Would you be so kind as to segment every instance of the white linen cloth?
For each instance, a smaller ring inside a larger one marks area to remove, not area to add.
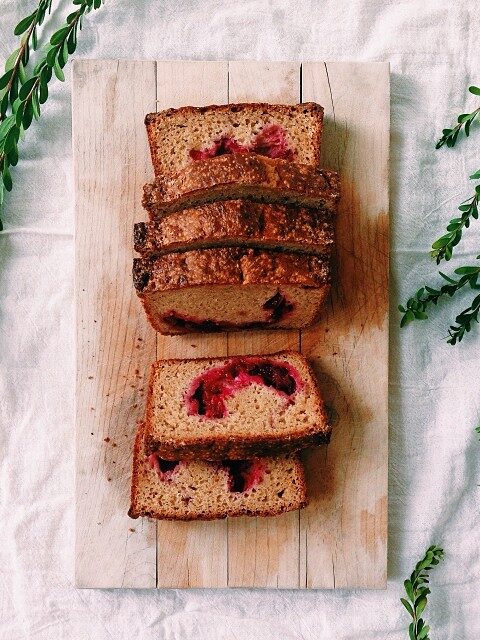
[[[71,164],[70,82],[54,84],[40,121],[28,131],[5,210],[5,230],[0,236],[0,445],[1,449],[0,548],[0,640],[68,640],[149,639],[323,640],[372,639],[405,640],[409,620],[399,601],[403,580],[431,542],[444,546],[447,558],[432,574],[433,591],[427,611],[434,639],[477,640],[480,636],[479,485],[480,440],[473,428],[480,420],[479,374],[480,330],[476,327],[463,343],[453,348],[443,340],[448,324],[473,295],[469,292],[432,312],[431,321],[400,330],[396,306],[425,282],[438,283],[435,266],[428,257],[428,248],[473,188],[467,176],[480,167],[480,127],[453,149],[433,150],[438,134],[460,113],[478,106],[479,99],[466,93],[468,84],[480,83],[480,11],[476,0],[201,0],[108,0],[102,8],[86,18],[76,55],[92,58],[322,60],[390,60],[392,72],[391,187],[392,261],[391,298],[389,563],[387,591],[116,590],[76,590],[73,586],[73,389],[73,196]],[[13,26],[34,9],[34,0],[0,1],[0,60],[4,60],[14,47]],[[460,262],[472,263],[480,250],[479,221],[468,230],[447,271]],[[57,24],[71,11],[68,1],[62,0],[53,15]]]

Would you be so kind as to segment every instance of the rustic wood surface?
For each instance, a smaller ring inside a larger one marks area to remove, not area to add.
[[[76,411],[76,585],[82,587],[194,587],[383,588],[386,583],[388,437],[388,214],[389,70],[385,63],[326,63],[77,61],[74,66],[73,101],[73,139],[76,198],[76,332],[77,372]],[[146,218],[140,206],[142,186],[152,175],[143,121],[146,112],[175,106],[262,100],[283,103],[314,100],[325,107],[323,165],[341,171],[342,197],[337,228],[339,277],[322,322],[310,330],[229,333],[217,335],[170,337],[156,336],[147,324],[131,284],[132,222]],[[301,349],[315,366],[335,423],[331,444],[305,454],[311,503],[308,509],[269,519],[247,518],[195,523],[155,522],[127,518],[131,450],[136,423],[142,416],[148,367],[155,358],[270,352],[286,348]]]

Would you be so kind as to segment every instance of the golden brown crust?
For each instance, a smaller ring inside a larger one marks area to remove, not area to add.
[[[200,204],[222,200],[241,198],[261,202],[284,204],[317,208],[335,212],[339,196],[339,181],[337,172],[325,170],[321,171],[307,165],[303,165],[280,159],[274,159],[252,153],[238,153],[219,156],[194,162],[172,176],[164,179],[157,179],[154,183],[145,185],[143,203],[152,218]]]
[[[136,519],[141,515],[136,508],[136,497],[138,490],[140,467],[140,463],[143,446],[143,439],[145,428],[145,423],[139,423],[137,426],[137,431],[134,444],[132,466],[131,491],[130,507],[128,511],[129,517]]]
[[[208,460],[215,461],[228,459],[241,460],[258,457],[276,456],[299,451],[309,447],[330,443],[330,431],[320,433],[300,435],[291,440],[280,440],[273,438],[266,438],[257,437],[250,442],[247,438],[238,439],[238,441],[233,437],[221,437],[217,436],[187,441],[180,446],[174,441],[164,440],[160,443],[149,436],[146,437],[145,445],[149,453],[157,453],[166,460]]]
[[[173,512],[167,513],[165,509],[163,511],[153,504],[147,509],[139,507],[137,496],[140,492],[141,475],[146,456],[144,444],[145,423],[138,424],[133,453],[130,506],[127,515],[134,520],[140,517],[148,517],[165,520],[179,520],[188,521],[201,519],[206,520],[222,519],[226,517],[245,516],[270,517],[295,509],[302,509],[308,504],[306,480],[304,469],[300,459],[294,454],[290,457],[297,470],[296,479],[296,502],[292,504],[285,503],[281,507],[277,502],[274,507],[263,509],[259,507],[253,511],[246,508],[237,508],[228,513],[224,510],[211,510],[207,513],[186,515]]]
[[[235,248],[215,248],[167,254],[153,258],[140,258],[134,259],[133,273],[134,285],[140,297],[156,292],[194,286],[232,284],[244,285],[249,284],[297,284],[307,287],[319,287],[330,283],[330,270],[329,261],[319,256],[295,254],[280,252]]]
[[[312,166],[320,167],[320,147],[323,128],[323,107],[312,102],[293,105],[283,105],[264,103],[242,103],[218,105],[211,105],[200,107],[186,106],[175,109],[169,109],[154,113],[149,113],[145,118],[145,122],[152,160],[156,176],[161,178],[165,177],[165,168],[162,164],[158,152],[157,130],[160,125],[167,126],[168,121],[182,122],[182,126],[187,126],[191,116],[202,116],[209,115],[221,117],[232,116],[241,112],[248,114],[252,120],[258,115],[268,115],[267,121],[274,122],[280,116],[297,118],[307,113],[311,116],[312,126],[309,132],[309,139],[313,149],[313,157]]]
[[[248,459],[254,457],[264,457],[296,452],[311,446],[328,443],[331,435],[331,427],[318,386],[314,385],[312,391],[321,420],[321,424],[315,425],[314,429],[307,427],[302,430],[298,429],[289,439],[284,436],[245,435],[237,436],[231,434],[227,437],[218,435],[192,439],[183,438],[181,443],[177,440],[155,439],[150,432],[154,414],[154,385],[158,369],[164,365],[186,361],[183,359],[168,359],[155,362],[151,367],[147,398],[145,425],[145,449],[148,454],[157,452],[162,458],[169,460],[187,460],[202,459],[206,460],[239,459]],[[300,359],[313,380],[316,380],[315,372],[303,354],[292,350],[285,350],[269,354],[262,354],[265,358],[293,354]],[[222,363],[230,358],[226,356],[221,358],[194,358],[189,360],[199,363],[205,362],[212,366],[217,362]]]
[[[327,256],[331,253],[334,241],[334,219],[331,213],[319,210],[256,203],[243,200],[228,200],[208,204],[176,212],[149,223],[140,222],[134,225],[134,249],[143,256],[154,257],[168,252],[229,246],[284,250],[294,252],[309,253]]]
[[[204,114],[210,111],[215,111],[218,113],[232,113],[236,111],[247,111],[254,112],[263,109],[269,110],[271,113],[278,112],[286,115],[305,110],[315,113],[320,120],[323,119],[324,110],[322,106],[313,102],[306,102],[293,105],[265,103],[259,102],[257,103],[234,103],[218,105],[217,104],[198,107],[194,106],[185,106],[177,108],[171,108],[157,112],[148,113],[145,117],[145,122],[146,126],[154,125],[163,119],[178,115],[187,119],[189,115],[195,113]]]

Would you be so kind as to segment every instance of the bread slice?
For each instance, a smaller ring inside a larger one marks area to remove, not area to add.
[[[190,207],[220,200],[238,199],[238,198],[270,203],[324,209],[335,213],[339,196],[339,181],[337,172],[326,170],[319,170],[308,165],[295,163],[282,159],[273,159],[253,153],[237,153],[195,161],[170,177],[158,178],[154,183],[145,185],[143,203],[152,218]]]
[[[144,256],[158,256],[169,252],[229,246],[275,249],[328,256],[332,250],[334,242],[334,217],[329,212],[303,208],[298,209],[279,205],[260,204],[242,200],[228,200],[204,205],[176,212],[150,223],[138,223],[134,225],[134,249]]]
[[[139,258],[134,260],[133,273],[134,284],[151,324],[156,331],[169,335],[196,332],[228,331],[249,329],[302,328],[314,323],[319,317],[323,303],[330,289],[330,261],[320,256],[237,248],[213,248],[166,254],[153,258]]]
[[[166,463],[154,455],[147,458],[144,451],[143,436],[143,426],[139,426],[134,451],[131,493],[131,504],[128,514],[132,519],[144,516],[158,519],[179,520],[208,520],[236,516],[272,516],[304,507],[307,503],[304,467],[296,455],[287,455],[274,458],[258,458],[247,461],[229,462],[183,461]]]
[[[252,151],[273,157],[279,157],[318,167],[320,163],[320,146],[323,118],[323,108],[313,102],[295,105],[274,105],[262,103],[250,103],[194,107],[190,106],[148,114],[145,119],[152,160],[156,176],[162,178],[166,175],[178,172],[196,159],[227,153]]]
[[[190,360],[161,360],[152,365],[147,400],[145,438],[146,455],[154,453],[167,460],[200,460],[247,459],[293,452],[311,445],[328,442],[330,434],[330,427],[315,377],[304,356],[293,350],[270,355],[254,356],[235,356],[220,358],[202,358]]]

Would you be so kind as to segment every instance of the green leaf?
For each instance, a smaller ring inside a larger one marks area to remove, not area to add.
[[[432,244],[432,249],[436,249],[441,248],[445,246],[450,242],[451,238],[450,234],[443,236],[437,240]]]
[[[477,273],[479,273],[480,267],[470,266],[463,266],[463,267],[456,268],[454,272],[459,275],[467,275]]]
[[[15,49],[12,53],[7,59],[5,63],[5,71],[8,71],[13,69],[15,65],[19,51],[19,49]]]
[[[6,166],[3,171],[3,183],[5,187],[6,190],[10,192],[12,189],[13,185],[11,175],[8,166]]]
[[[8,84],[13,74],[13,69],[8,70],[1,78],[0,76],[0,89],[4,89]]]
[[[413,619],[414,615],[414,612],[412,607],[410,603],[404,598],[400,598],[401,601],[404,606],[411,616]]]
[[[10,102],[13,103],[16,99],[18,97],[18,93],[19,81],[18,76],[14,75],[12,78],[11,86],[10,91]]]
[[[67,24],[69,25],[73,22],[75,21],[78,16],[78,11],[76,11],[69,14],[66,19]]]
[[[101,7],[102,1],[103,0],[94,0],[94,5],[93,5],[95,10],[99,9]]]
[[[48,90],[47,87],[50,80],[52,76],[52,70],[50,67],[46,66],[41,70],[40,75],[40,89],[44,88]]]
[[[443,279],[452,284],[455,284],[456,282],[456,281],[442,272],[439,271],[439,274]]]
[[[476,180],[474,179],[480,179],[480,169],[470,175],[470,179]]]
[[[72,30],[67,40],[67,46],[68,52],[69,54],[73,54],[76,49],[76,43],[77,45],[76,38],[76,29],[72,29]]]
[[[413,591],[413,587],[411,581],[407,579],[407,580],[404,581],[404,587],[407,594],[409,598],[413,601],[414,599]]]
[[[408,310],[406,314],[403,317],[400,324],[400,328],[405,326],[415,319],[415,317],[413,311],[409,310]]]
[[[470,113],[465,113],[467,114],[462,114],[458,116],[458,120],[457,118],[458,123],[463,123],[468,120],[470,119],[471,115]]]
[[[26,82],[27,78],[27,76],[25,70],[24,64],[20,61],[19,65],[18,66],[18,73],[19,79],[22,84]]]
[[[14,30],[14,35],[18,36],[24,33],[28,29],[35,19],[36,15],[36,12],[35,12],[21,20],[16,26]]]
[[[420,616],[424,610],[427,604],[427,599],[426,597],[422,597],[418,599],[417,599],[415,603],[415,611],[418,617],[419,616]]]
[[[32,89],[37,81],[37,77],[35,76],[26,81],[21,87],[19,92],[19,96],[21,100],[25,100],[30,93]]]
[[[37,50],[38,44],[38,40],[37,31],[35,27],[32,33],[32,47],[34,51]]]
[[[37,93],[35,91],[32,95],[32,101],[33,113],[36,120],[40,117],[40,107]]]
[[[6,155],[16,147],[17,140],[16,135],[16,127],[12,125],[12,127],[7,134],[4,141],[3,146],[3,150]]]
[[[410,623],[409,628],[409,636],[410,640],[416,640],[415,637],[415,631],[414,624],[412,623]]]
[[[58,52],[58,48],[56,47],[52,47],[47,51],[46,56],[46,61],[48,65],[48,66],[53,67],[55,63],[56,57]]]
[[[419,320],[423,320],[428,319],[428,315],[424,312],[418,310],[414,312],[415,319]]]
[[[52,35],[51,39],[50,40],[50,44],[55,46],[63,42],[64,38],[66,38],[67,37],[70,30],[69,26],[60,29]]]
[[[33,106],[31,101],[27,103],[26,104],[24,111],[22,123],[24,131],[25,130],[27,130],[30,126],[33,119]]]
[[[39,92],[39,100],[40,104],[44,104],[48,98],[48,85],[43,83],[40,85]]]
[[[470,86],[469,88],[469,92],[475,95],[479,95],[480,97],[480,88],[475,86]]]
[[[9,104],[9,94],[7,93],[6,92],[0,102],[0,112],[1,116],[5,116],[7,112]]]
[[[59,80],[63,82],[65,79],[64,73],[59,65],[58,61],[55,61],[54,67],[54,72],[56,76],[58,79]]]
[[[57,58],[59,66],[63,69],[65,66],[68,59],[68,55],[67,40],[65,40],[60,50]]]
[[[430,627],[427,625],[425,625],[421,630],[417,636],[417,639],[420,640],[424,640],[427,638]]]
[[[15,122],[15,116],[13,115],[9,115],[0,125],[0,141],[5,138],[11,127],[14,126]]]
[[[18,154],[18,148],[15,144],[15,146],[8,154],[7,158],[10,166],[16,166],[18,162],[19,157]]]

